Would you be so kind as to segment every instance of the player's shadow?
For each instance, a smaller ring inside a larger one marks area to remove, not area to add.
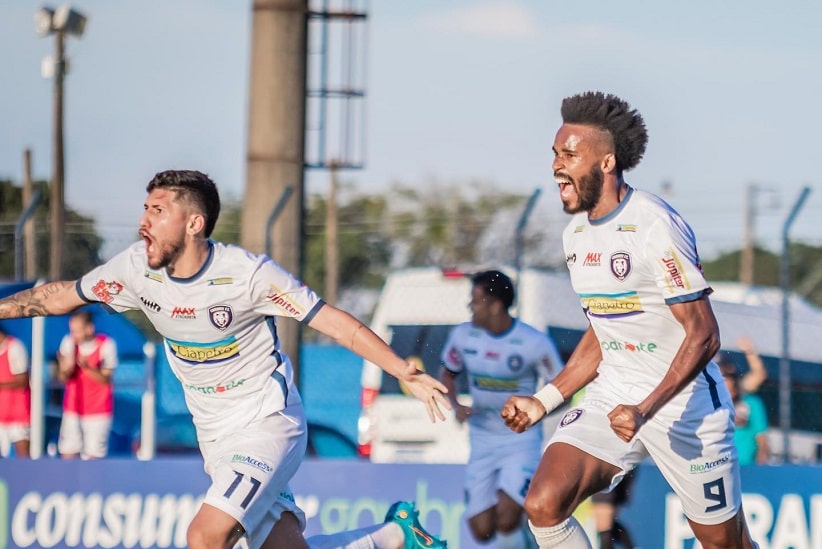
[[[690,461],[701,459],[716,459],[733,450],[733,437],[725,437],[724,431],[716,427],[721,423],[728,421],[728,414],[733,425],[733,407],[729,406],[730,398],[725,390],[723,378],[715,380],[705,370],[699,375],[708,380],[709,389],[696,391],[689,397],[685,410],[702,409],[711,411],[701,417],[691,413],[689,418],[681,418],[673,422],[668,433],[669,444],[673,452]],[[717,453],[707,456],[703,453],[706,446],[720,449]],[[721,446],[722,441],[727,442],[726,446]],[[714,424],[705,423],[710,421]]]

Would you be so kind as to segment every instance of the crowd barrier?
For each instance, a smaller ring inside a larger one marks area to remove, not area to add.
[[[23,547],[99,547],[110,548],[185,547],[185,529],[199,505],[208,480],[198,458],[169,458],[146,461],[111,459],[92,462],[47,460],[0,460],[0,549]],[[303,464],[292,484],[293,493],[307,516],[306,535],[328,533],[381,522],[390,504],[400,499],[417,501],[422,523],[432,532],[444,536],[452,549],[480,547],[471,540],[463,519],[463,465],[406,465],[374,464],[352,460],[308,460]],[[752,531],[763,549],[822,549],[822,467],[789,465],[785,466],[753,466],[743,468],[744,505]],[[683,549],[693,547],[693,538],[676,497],[672,494],[654,466],[641,466],[630,503],[621,513],[621,519],[630,529],[638,547],[645,549]],[[592,527],[590,508],[586,503],[576,513],[587,529]]]

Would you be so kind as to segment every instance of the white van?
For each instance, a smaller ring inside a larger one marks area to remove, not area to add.
[[[386,281],[372,319],[371,328],[401,356],[417,363],[420,368],[438,379],[440,372],[440,352],[452,327],[470,320],[469,300],[473,273],[435,268],[413,268],[392,273]],[[423,404],[407,394],[394,377],[386,374],[377,366],[365,361],[362,374],[362,407],[358,425],[358,453],[376,462],[466,463],[469,455],[468,426],[457,422],[452,411],[445,422],[430,423]],[[572,352],[587,325],[587,321],[573,292],[567,274],[525,269],[518,278],[514,269],[502,268],[517,283],[517,299],[511,314],[536,327],[548,330],[564,358]],[[459,400],[465,404],[471,404],[463,376],[458,376]],[[550,421],[544,421],[546,430],[554,428]]]

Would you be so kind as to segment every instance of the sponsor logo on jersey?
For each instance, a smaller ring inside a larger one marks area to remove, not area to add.
[[[567,264],[571,265],[575,264],[577,257],[575,253],[571,253],[573,254],[566,255],[565,259]]]
[[[453,364],[460,364],[462,363],[459,352],[455,347],[451,347],[448,351],[448,360]]]
[[[717,468],[729,462],[731,458],[730,452],[721,456],[715,460],[699,463],[692,463],[689,468],[691,474],[698,474],[708,472]]]
[[[582,306],[590,316],[609,318],[638,314],[644,312],[642,305],[636,292],[631,291],[621,294],[610,294],[606,295],[598,294],[580,294]]]
[[[582,416],[584,411],[581,409],[577,408],[569,411],[564,415],[560,422],[559,427],[564,427],[578,420]]]
[[[617,232],[635,232],[637,231],[637,227],[636,225],[628,224],[619,224],[617,228]]]
[[[516,391],[519,386],[519,379],[509,379],[478,375],[473,378],[473,384],[476,388],[487,391],[510,392]]]
[[[614,340],[607,341],[601,339],[600,343],[602,350],[613,351],[644,352],[653,353],[658,347],[656,343],[650,342],[638,342],[634,343],[628,342],[622,342]]]
[[[602,252],[588,252],[583,262],[583,267],[597,267],[601,265],[601,260]]]
[[[500,358],[500,354],[498,352],[491,350],[487,350],[485,353],[484,358],[492,360],[496,360]]]
[[[662,262],[666,270],[666,283],[668,286],[669,290],[674,291],[674,288],[686,289],[690,288],[690,284],[684,273],[680,259],[674,250],[670,250],[670,257],[663,257]]]
[[[239,355],[239,343],[233,336],[222,341],[208,344],[202,344],[166,339],[169,348],[176,358],[187,363],[197,365],[207,363],[215,363],[230,359]]]
[[[175,306],[171,312],[170,317],[176,319],[196,319],[195,307],[185,307]]]
[[[233,284],[233,278],[229,277],[219,277],[221,278],[210,279],[207,283],[209,286],[224,285],[228,285]]]
[[[233,320],[233,313],[231,307],[227,305],[217,305],[211,307],[208,309],[209,319],[213,326],[222,331],[226,330],[229,327]]]
[[[575,233],[582,233],[585,227],[584,225],[579,225],[575,227],[574,232]]]
[[[107,304],[113,301],[115,297],[120,294],[123,289],[123,285],[115,281],[105,281],[101,279],[92,287],[92,293],[102,302]]]
[[[245,382],[244,378],[239,380],[233,380],[223,384],[208,386],[185,385],[187,389],[207,395],[224,393],[240,386]]]
[[[467,348],[463,350],[463,353],[466,355],[476,355],[478,354],[478,350],[470,348]]]
[[[163,275],[159,273],[147,270],[146,270],[144,276],[149,279],[157,282],[161,282],[161,284],[164,280],[164,279]]]
[[[508,357],[507,361],[507,365],[510,370],[516,372],[522,369],[524,365],[524,360],[521,355],[516,355],[516,354]]]
[[[610,265],[612,274],[620,281],[624,281],[630,274],[632,270],[632,265],[631,258],[629,253],[620,251],[612,254],[610,258]]]
[[[241,463],[245,464],[250,465],[266,473],[269,473],[273,471],[272,467],[264,462],[251,457],[239,454],[234,454],[231,461],[234,463]]]
[[[269,292],[265,299],[287,312],[292,316],[303,316],[303,308],[285,295],[278,289],[272,286],[269,290]]]
[[[147,309],[151,311],[156,313],[161,311],[160,305],[153,301],[141,296],[140,300]]]

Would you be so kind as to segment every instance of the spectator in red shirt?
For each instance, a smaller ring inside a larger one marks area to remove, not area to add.
[[[30,417],[31,395],[29,380],[29,363],[27,351],[22,343],[14,337],[7,334],[0,327],[0,456],[9,458],[13,446],[15,456],[27,459],[30,455]]]
[[[63,338],[58,353],[59,377],[65,384],[62,419],[57,449],[64,459],[78,458],[93,459],[106,457],[108,450],[108,442],[113,416],[113,398],[112,375],[117,363],[117,349],[115,341],[111,337],[96,332],[92,314],[84,309],[72,314],[69,320],[69,333]]]

